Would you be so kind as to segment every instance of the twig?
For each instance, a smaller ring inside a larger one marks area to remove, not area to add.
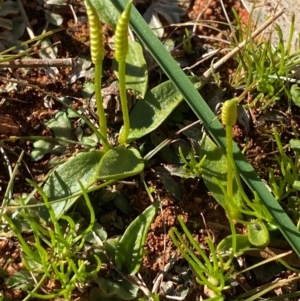
[[[72,66],[74,61],[70,58],[66,58],[64,59],[17,59],[12,61],[4,62],[0,63],[0,69],[5,68],[21,68],[23,67],[28,68],[49,67],[63,67]]]
[[[269,20],[266,22],[256,30],[254,31],[252,35],[242,42],[236,47],[226,55],[214,64],[203,74],[203,79],[206,83],[208,80],[216,69],[217,69],[227,61],[231,58],[244,47],[249,40],[254,38],[257,36],[264,30],[269,26],[274,23],[274,21],[282,15],[286,10],[282,9]]]
[[[212,1],[213,0],[210,0],[198,15],[195,21],[199,21],[203,14],[208,8],[210,5]],[[197,25],[196,23],[193,27],[192,32],[194,34],[195,34],[197,26]]]
[[[4,164],[7,166],[8,172],[10,179],[12,178],[13,173],[12,166],[9,159],[6,154],[4,149],[1,145],[0,148],[0,152],[2,155],[4,160]],[[9,189],[8,198],[11,199],[12,197],[12,193],[13,187],[11,187],[10,191]],[[1,191],[1,186],[0,189]]]

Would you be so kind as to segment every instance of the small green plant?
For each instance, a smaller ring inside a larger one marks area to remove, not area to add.
[[[226,103],[223,104],[221,119],[226,131],[226,147],[227,165],[228,169],[227,174],[227,195],[229,199],[233,199],[233,184],[234,178],[233,163],[232,165],[233,159],[233,145],[232,140],[233,138],[232,133],[232,129],[235,124],[237,120],[237,106],[239,101],[238,98],[235,98],[224,102]],[[237,220],[241,220],[242,216],[239,210],[229,204],[230,211],[233,218]]]
[[[107,127],[105,113],[102,101],[101,88],[102,68],[102,64],[104,56],[104,50],[102,25],[95,9],[88,0],[85,1],[86,5],[90,28],[90,39],[91,43],[90,48],[92,61],[95,66],[95,93],[98,116],[100,134],[103,136],[102,143],[106,151],[111,148],[107,141]],[[125,70],[126,63],[125,62],[128,51],[128,26],[132,1],[129,1],[124,11],[118,20],[115,35],[115,58],[118,64],[119,86],[121,103],[124,125],[119,137],[119,144],[125,144],[129,133],[130,126],[128,108],[126,91]]]
[[[159,202],[155,202],[148,187],[144,182],[145,187],[150,199],[153,203],[132,222],[120,238],[106,239],[106,234],[97,223],[94,211],[86,190],[79,180],[78,182],[87,208],[90,215],[87,227],[83,228],[83,219],[77,212],[72,217],[68,215],[57,215],[49,202],[46,194],[35,182],[29,181],[39,194],[44,202],[38,205],[48,212],[50,217],[47,223],[39,215],[36,206],[25,205],[25,200],[20,198],[15,201],[20,204],[14,207],[14,213],[6,212],[8,207],[5,203],[5,208],[1,211],[2,217],[19,240],[22,253],[22,261],[24,269],[9,277],[3,272],[2,277],[6,278],[6,286],[28,292],[25,301],[31,298],[50,299],[62,297],[69,301],[73,296],[74,290],[78,287],[87,287],[91,283],[98,283],[100,295],[104,298],[108,296],[130,300],[136,297],[139,287],[127,276],[136,274],[142,262],[147,234],[150,226],[157,213]],[[116,282],[98,274],[103,262],[110,263],[122,277]],[[22,230],[26,224],[33,234],[30,241],[22,236]],[[55,283],[55,289],[47,294],[45,292],[48,282]],[[12,181],[17,169],[17,166],[13,171]]]
[[[226,237],[215,247],[209,233],[206,241],[208,246],[208,256],[201,247],[200,247],[187,228],[182,218],[178,215],[178,220],[186,238],[183,237],[175,227],[171,228],[169,232],[171,238],[173,242],[182,255],[187,261],[191,267],[196,277],[196,282],[206,288],[206,294],[210,297],[205,300],[218,301],[227,300],[224,291],[229,290],[239,275],[273,260],[277,260],[287,268],[297,272],[294,268],[285,263],[282,258],[284,254],[267,259],[244,269],[236,271],[233,262],[234,258],[242,255],[247,251],[251,251],[252,249],[247,235],[237,234],[232,221],[230,223],[232,234]],[[256,288],[240,295],[236,296],[236,300],[251,301],[255,300],[271,291],[276,287],[282,286],[277,281],[273,285],[269,285],[264,289]]]
[[[70,300],[74,289],[79,285],[85,285],[96,276],[101,268],[101,261],[98,256],[94,254],[91,261],[84,257],[84,246],[86,242],[85,236],[92,231],[95,224],[95,214],[86,192],[81,184],[83,194],[90,213],[90,221],[88,227],[85,229],[78,228],[78,224],[69,216],[61,215],[61,222],[58,221],[52,208],[48,201],[48,197],[44,193],[37,185],[32,182],[31,183],[39,192],[49,213],[51,222],[47,225],[41,224],[39,220],[35,218],[26,206],[20,197],[19,201],[25,208],[18,214],[18,219],[22,221],[27,221],[32,229],[34,240],[33,246],[26,242],[16,224],[16,220],[7,214],[3,212],[2,217],[8,224],[20,241],[21,248],[23,253],[22,260],[25,269],[16,273],[7,279],[7,286],[22,289],[27,291],[28,295],[24,300],[31,298],[51,299],[61,297]],[[54,292],[47,294],[41,293],[49,281],[55,281],[58,285]],[[23,279],[28,280],[23,283]]]
[[[264,110],[269,106],[283,97],[289,101],[289,106],[291,106],[291,101],[292,97],[289,86],[291,82],[295,81],[295,68],[299,63],[299,51],[294,52],[291,48],[291,39],[293,38],[295,27],[295,18],[293,18],[290,26],[288,41],[285,40],[281,27],[276,25],[273,34],[278,36],[278,45],[272,45],[271,39],[267,40],[255,38],[251,38],[251,34],[254,28],[250,17],[249,22],[245,30],[237,13],[234,11],[238,26],[239,39],[248,39],[246,45],[235,57],[238,63],[238,67],[232,81],[234,86],[246,85],[246,89],[255,83],[255,87],[251,90],[255,97],[251,104],[254,105],[259,102],[260,110]]]
[[[193,153],[190,154],[190,161],[184,160],[184,169],[190,174],[192,173],[202,175],[208,188],[219,203],[226,211],[229,220],[232,219],[237,222],[244,223],[247,227],[249,236],[248,237],[251,244],[261,247],[267,245],[270,239],[269,232],[265,223],[269,224],[273,223],[272,218],[260,200],[256,192],[253,193],[254,197],[252,201],[248,197],[244,190],[236,164],[234,160],[232,134],[232,129],[236,122],[237,118],[237,107],[239,102],[239,98],[235,98],[230,100],[225,101],[222,110],[221,118],[226,130],[226,156],[223,155],[206,135],[201,144],[202,158],[200,157],[198,162]],[[225,178],[220,176],[220,172],[223,171],[222,165],[224,168]],[[215,170],[216,176],[211,172]],[[210,163],[214,161],[218,163]]]
[[[281,201],[296,193],[299,190],[295,184],[299,182],[299,170],[298,166],[299,158],[299,154],[298,139],[292,139],[289,146],[294,150],[294,157],[292,158],[288,156],[282,145],[278,132],[275,127],[273,130],[275,140],[279,154],[274,157],[276,161],[281,175],[276,176],[273,168],[268,168],[269,174],[269,184],[274,195],[277,201]]]
[[[191,40],[191,35],[189,31],[187,30],[189,29],[185,29],[185,35],[183,37],[183,47],[186,52],[186,53],[190,54],[193,53],[192,45]]]
[[[231,221],[231,228],[233,232],[231,243],[232,243],[230,253],[225,255],[218,252],[213,243],[212,239],[209,235],[206,241],[209,249],[209,257],[198,244],[193,237],[180,216],[178,216],[178,220],[182,229],[187,238],[188,242],[186,242],[175,227],[171,228],[169,232],[171,239],[177,248],[190,265],[196,275],[196,280],[198,284],[206,286],[212,293],[211,300],[225,300],[225,296],[221,293],[230,287],[229,279],[231,279],[233,270],[231,265],[236,251],[236,235],[233,223]],[[226,256],[227,260],[224,259]]]
[[[225,126],[226,132],[226,152],[228,172],[227,173],[227,195],[229,203],[229,207],[232,212],[232,216],[236,217],[237,221],[243,219],[241,212],[250,216],[256,216],[258,219],[253,223],[249,223],[247,227],[249,236],[249,241],[256,246],[264,246],[268,244],[270,240],[269,233],[263,221],[264,218],[268,223],[272,222],[272,219],[265,208],[260,202],[255,192],[254,195],[254,200],[251,202],[245,192],[241,182],[239,174],[234,161],[232,145],[232,128],[235,124],[237,119],[237,113],[238,97],[224,102],[222,110],[222,122]],[[238,189],[237,193],[241,195],[241,203],[237,203],[232,202],[233,198],[233,180],[235,179]]]

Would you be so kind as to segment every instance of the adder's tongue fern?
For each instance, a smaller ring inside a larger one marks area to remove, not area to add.
[[[118,63],[119,87],[121,104],[123,117],[123,126],[118,140],[120,144],[125,144],[129,133],[130,126],[129,115],[127,101],[126,89],[125,74],[125,65],[126,65],[125,61],[128,50],[128,26],[130,17],[130,13],[132,4],[132,1],[129,1],[124,11],[121,15],[118,21],[115,34],[115,58]]]
[[[91,56],[92,62],[96,65],[103,62],[104,55],[103,40],[103,36],[102,25],[95,9],[88,0],[85,1],[85,2],[88,19],[90,30],[90,46]]]
[[[235,124],[237,120],[237,108],[239,100],[238,98],[233,98],[233,99],[225,101],[223,106],[222,111],[221,117],[223,125],[225,125],[226,135],[226,145],[227,167],[228,168],[227,175],[227,193],[229,198],[233,200],[233,185],[234,173],[232,165],[234,161],[233,160],[233,154],[232,129]],[[242,215],[239,211],[229,204],[230,212],[232,218],[238,220],[242,220]]]
[[[90,43],[91,59],[95,66],[95,77],[94,81],[95,87],[95,94],[97,110],[99,122],[99,130],[102,137],[103,137],[102,142],[104,149],[107,150],[111,148],[107,141],[107,127],[106,118],[102,101],[101,87],[102,75],[102,63],[104,56],[104,51],[103,36],[102,25],[97,13],[95,9],[92,5],[89,0],[85,0],[85,4],[89,23],[90,31]]]

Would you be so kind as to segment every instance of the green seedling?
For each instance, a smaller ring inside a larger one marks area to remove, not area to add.
[[[233,144],[232,140],[233,138],[232,133],[232,129],[235,124],[237,120],[237,106],[239,101],[238,98],[234,98],[234,99],[226,101],[223,106],[222,110],[222,114],[221,116],[222,122],[225,126],[226,134],[226,145],[227,167],[228,168],[227,175],[227,194],[230,199],[233,199],[233,189],[234,173],[232,165],[233,159]],[[240,212],[230,205],[229,206],[231,213],[230,215],[235,219],[238,220],[242,219],[242,216]]]
[[[204,155],[202,159],[198,161],[196,157],[195,151],[196,150],[192,149],[189,155],[190,159],[188,162],[184,155],[181,148],[179,147],[178,151],[181,159],[182,160],[184,164],[183,169],[185,173],[186,176],[192,176],[196,174],[200,175],[201,169],[202,167],[206,158]]]
[[[271,222],[271,218],[265,209],[260,203],[255,193],[255,197],[254,202],[251,202],[247,196],[242,186],[237,168],[234,161],[232,145],[232,128],[235,124],[237,119],[237,113],[238,97],[224,102],[222,110],[222,122],[225,126],[226,132],[226,148],[227,166],[228,170],[227,175],[227,195],[229,203],[229,209],[231,212],[231,216],[237,220],[243,220],[242,212],[250,216],[255,216],[259,219],[253,223],[249,223],[247,226],[249,236],[249,240],[253,245],[260,246],[264,246],[268,244],[270,240],[269,233],[264,223],[261,219],[266,219]],[[233,202],[233,184],[234,179],[236,181],[238,192],[241,195],[242,201],[239,205]],[[247,207],[251,209],[250,212]]]
[[[92,263],[81,257],[84,251],[85,240],[85,236],[92,231],[95,223],[95,214],[84,187],[81,185],[83,194],[90,213],[90,222],[88,226],[85,230],[78,230],[78,226],[72,218],[68,216],[61,216],[62,222],[59,223],[51,206],[48,201],[48,197],[44,193],[41,188],[34,183],[30,182],[38,191],[42,198],[51,218],[51,224],[48,226],[42,224],[34,218],[31,212],[26,208],[23,199],[18,199],[25,208],[18,214],[18,219],[23,218],[28,221],[33,230],[34,245],[32,246],[26,242],[16,224],[16,220],[7,214],[2,214],[3,219],[7,222],[18,238],[23,252],[22,261],[26,271],[21,271],[8,278],[7,283],[8,286],[17,287],[27,290],[28,296],[23,300],[29,300],[29,298],[51,299],[61,297],[70,300],[74,289],[80,284],[85,284],[95,276],[99,271],[101,267],[101,262],[98,256],[94,254]],[[59,285],[55,292],[47,295],[41,293],[44,287],[50,281],[56,281]],[[19,283],[26,273],[28,279],[25,284]],[[54,229],[49,231],[49,227]],[[36,284],[33,280],[37,280]]]
[[[191,41],[191,35],[188,29],[185,29],[185,35],[183,37],[183,47],[186,53],[190,54],[193,53],[193,49]]]
[[[269,167],[269,184],[274,195],[277,201],[281,201],[287,198],[298,191],[294,185],[299,181],[299,170],[298,166],[299,162],[299,155],[300,157],[299,149],[297,146],[297,139],[290,140],[290,146],[294,151],[294,158],[289,157],[284,149],[279,136],[278,132],[275,127],[273,130],[274,134],[275,140],[279,154],[275,157],[281,176],[275,176],[274,169]]]
[[[188,262],[196,275],[196,280],[198,284],[206,286],[212,293],[211,301],[216,300],[225,300],[225,297],[222,292],[230,287],[228,280],[231,279],[232,271],[233,273],[232,261],[236,252],[237,242],[235,229],[233,223],[230,222],[232,233],[232,238],[230,242],[231,248],[229,254],[224,254],[216,249],[209,234],[206,240],[210,255],[208,257],[192,236],[190,232],[187,228],[182,218],[178,215],[178,220],[187,238],[190,245],[184,240],[182,236],[175,227],[171,228],[169,232],[171,239],[182,255]],[[198,253],[198,256],[194,255]]]
[[[244,223],[247,227],[250,234],[249,241],[254,245],[262,247],[269,243],[269,233],[264,223],[271,223],[272,219],[265,207],[261,203],[257,194],[253,192],[254,198],[251,202],[245,192],[234,159],[233,152],[232,129],[236,122],[237,116],[237,108],[239,101],[239,97],[225,102],[222,109],[221,119],[226,131],[226,154],[225,158],[221,152],[206,135],[201,143],[200,155],[202,152],[202,158],[196,159],[193,152],[190,155],[191,159],[188,161],[184,159],[184,170],[186,170],[188,175],[195,174],[202,175],[205,183],[215,198],[225,210],[229,219],[237,222]],[[222,178],[226,172],[226,180]],[[253,220],[246,221],[249,217]]]
[[[136,274],[139,270],[140,266],[142,262],[144,251],[144,245],[146,241],[146,237],[150,226],[153,220],[157,213],[159,206],[159,202],[155,202],[150,206],[131,223],[126,230],[119,242],[116,250],[115,257],[116,265],[119,270],[125,269],[128,274],[132,275]]]
[[[265,110],[269,106],[283,97],[288,100],[290,106],[292,96],[289,88],[290,82],[296,81],[295,76],[295,68],[299,63],[299,51],[295,52],[292,51],[290,42],[294,33],[294,26],[295,18],[292,19],[289,38],[287,43],[285,43],[282,31],[280,27],[276,25],[273,34],[278,36],[278,45],[272,46],[271,40],[255,39],[250,38],[253,28],[251,18],[249,18],[249,22],[245,30],[237,13],[233,11],[238,24],[239,39],[249,38],[247,44],[235,57],[239,65],[233,79],[233,86],[246,86],[246,89],[255,82],[255,88],[251,91],[255,96],[251,105],[255,105],[259,100],[261,110]]]

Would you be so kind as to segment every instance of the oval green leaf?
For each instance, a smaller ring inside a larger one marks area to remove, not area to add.
[[[129,135],[127,139],[127,143],[131,142],[144,136],[150,133],[158,127],[172,112],[180,103],[183,99],[183,97],[174,84],[169,80],[157,86],[151,90],[146,94],[145,99],[138,100],[132,110],[130,114],[130,128]],[[190,78],[193,82],[198,80],[194,77]]]
[[[99,166],[97,178],[103,180],[116,180],[136,175],[143,171],[144,167],[144,162],[140,154],[137,149],[131,148],[126,148],[123,146],[118,146],[107,151],[101,159]]]
[[[300,151],[300,140],[298,139],[291,139],[289,142],[290,147],[295,151]]]
[[[53,202],[62,198],[68,198],[65,200],[60,202],[52,203],[52,207],[54,211],[55,215],[58,219],[70,208],[79,197],[79,196],[72,197],[74,194],[82,192],[78,180],[80,180],[83,186],[86,188],[92,185],[96,181],[96,177],[100,160],[103,155],[103,151],[92,151],[85,153],[81,153],[74,157],[69,159],[54,171],[47,180],[43,188],[44,191],[48,198],[49,202]],[[43,206],[39,208],[39,215],[46,221],[50,221],[49,211]]]
[[[133,221],[128,227],[119,242],[117,249],[116,248],[115,260],[117,268],[120,269],[125,268],[127,272],[131,275],[133,275],[137,273],[141,265],[144,252],[144,247],[148,230],[158,210],[159,206],[159,202],[155,202],[150,206]]]
[[[205,184],[213,196],[220,205],[224,208],[226,208],[225,203],[225,198],[222,190],[214,180],[215,177],[225,188],[227,185],[227,159],[219,147],[212,141],[208,135],[205,135],[202,140],[200,154],[200,160],[205,156],[207,157],[201,167],[201,174],[203,178]],[[233,201],[239,206],[241,201],[240,195],[238,192],[236,181],[234,179],[233,188]]]
[[[269,232],[264,222],[256,220],[255,223],[254,223],[247,225],[248,235],[249,242],[253,245],[259,247],[263,247],[267,246],[270,242],[270,237]]]
[[[240,256],[241,255],[248,249],[252,246],[251,245],[248,239],[248,236],[240,234],[236,234],[235,236],[236,242],[236,255]],[[231,251],[232,249],[232,240],[233,236],[231,235],[230,235],[226,237],[218,244],[217,249],[217,251],[221,253],[227,253]]]
[[[107,24],[112,28],[115,29],[116,27],[117,22],[120,16],[119,12],[118,11],[112,3],[111,1],[103,0],[90,0],[91,4],[94,6],[101,21]]]
[[[119,280],[121,279],[112,279],[99,276],[96,281],[99,287],[100,291],[97,292],[97,296],[95,300],[99,301],[101,300],[106,301],[127,300],[132,300],[136,298],[139,288],[135,285],[129,282],[129,281],[125,279]]]

